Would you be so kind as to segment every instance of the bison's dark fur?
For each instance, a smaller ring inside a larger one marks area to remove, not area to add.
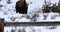
[[[18,12],[22,14],[27,14],[27,10],[28,8],[27,4],[25,0],[21,0],[16,2],[16,5],[15,9],[16,7],[16,12]]]

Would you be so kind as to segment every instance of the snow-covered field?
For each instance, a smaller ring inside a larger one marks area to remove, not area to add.
[[[1,2],[0,0],[0,5],[3,5],[3,7],[0,7],[0,18],[4,18],[5,20],[5,22],[29,22],[33,21],[40,22],[45,21],[43,22],[48,21],[60,21],[60,14],[58,13],[52,13],[54,12],[46,13],[42,13],[42,9],[41,11],[42,7],[43,3],[44,5],[44,0],[26,0],[27,3],[29,3],[28,10],[27,16],[28,15],[27,17],[25,14],[21,14],[17,13],[16,14],[15,5],[18,0],[10,0],[13,2],[11,4],[7,4],[6,0],[2,0]],[[60,26],[56,26],[55,29],[51,29],[49,28],[50,26],[49,27],[45,26],[33,26],[31,27],[17,27],[16,30],[16,32],[18,32],[18,29],[21,28],[19,29],[23,31],[23,28],[24,28],[26,32],[60,32]],[[4,27],[4,32],[7,32],[5,31],[10,32],[11,32],[11,30],[12,28],[15,29],[15,27]],[[52,4],[53,3],[57,2],[58,4],[58,1],[54,0],[53,1],[51,0]],[[31,1],[33,4],[30,4]],[[36,17],[35,15],[36,13]],[[28,17],[29,16],[31,17]]]
[[[31,26],[31,27],[4,27],[4,30],[5,30],[4,32],[8,31],[8,32],[11,32],[12,30],[16,32],[18,32],[20,30],[22,32],[22,31],[25,31],[25,32],[60,32],[60,26]],[[53,27],[53,28],[52,27]],[[51,29],[52,28],[52,29]]]
[[[29,5],[28,5],[28,13],[27,14],[28,16],[24,16],[24,14],[19,14],[19,13],[16,13],[15,7],[16,3],[18,0],[15,1],[15,0],[11,0],[12,3],[11,4],[7,4],[6,0],[2,0],[2,1],[0,1],[0,5],[3,5],[3,7],[0,7],[0,18],[4,18],[6,22],[12,22],[13,21],[13,22],[30,22],[30,21],[34,21],[35,20],[37,23],[39,21],[41,22],[41,21],[60,21],[60,14],[59,13],[53,13],[53,12],[47,13],[47,14],[42,13],[42,8],[41,9],[42,6],[44,1],[44,0],[41,0],[40,2],[41,2],[39,5],[39,2],[37,3],[37,1],[39,1],[39,0],[36,1],[36,0],[33,0],[33,1],[32,0],[30,1],[30,0],[26,0],[27,3],[29,3]],[[30,4],[31,1],[33,4]],[[28,20],[28,16],[30,16]],[[36,16],[35,16],[36,13]],[[55,2],[54,2],[55,3]],[[42,3],[42,4],[41,3]],[[35,17],[34,17],[35,16]]]

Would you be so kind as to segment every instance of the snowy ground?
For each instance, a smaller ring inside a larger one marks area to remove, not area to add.
[[[29,22],[34,21],[32,19],[35,19],[37,21],[35,22],[40,22],[45,21],[43,22],[48,21],[60,21],[60,14],[59,13],[55,13],[51,12],[46,14],[41,12],[42,10],[41,11],[42,4],[45,4],[43,2],[45,1],[43,0],[32,0],[34,1],[30,0],[27,0],[29,1],[25,0],[28,2],[26,3],[29,3],[28,9],[29,7],[28,11],[28,15],[31,15],[29,16],[33,18],[31,19],[29,18],[28,20],[28,17],[23,14],[16,13],[15,6],[15,5],[17,1],[18,0],[10,0],[13,2],[11,4],[7,4],[6,0],[2,0],[1,2],[0,0],[0,5],[3,5],[3,7],[0,7],[0,18],[4,18],[6,22]],[[26,32],[60,32],[60,26],[56,26],[55,28],[57,29],[49,29],[50,25],[49,27],[45,26],[34,26],[36,27],[33,26],[31,27],[26,27],[24,28]],[[12,28],[15,29],[14,27],[4,27],[4,32],[8,31],[11,32],[11,30]],[[23,30],[23,27],[18,27],[17,26],[16,31],[17,32],[19,28],[22,30]],[[52,3],[58,2],[56,0],[52,0],[54,1],[50,0],[52,1]],[[34,18],[33,15],[34,17],[34,13],[36,13],[36,17]],[[34,3],[32,4],[30,4],[30,2]],[[40,2],[39,3],[39,1],[40,1]],[[37,5],[37,3],[38,3],[38,4]],[[38,13],[37,14],[37,12],[38,12]],[[37,15],[38,15],[38,16],[37,17]]]
[[[15,32],[18,32],[20,28],[20,31],[23,31],[24,28],[25,32],[60,32],[60,26],[32,26],[30,27],[4,27],[4,32],[9,31],[7,32],[11,32],[13,28],[14,31],[15,29]],[[52,28],[53,27],[55,28]],[[51,28],[53,29],[50,29]]]
[[[22,15],[25,16],[22,14],[16,13],[15,6],[15,5],[17,1],[14,1],[10,0],[13,2],[10,4],[6,4],[8,3],[4,0],[5,1],[1,1],[0,4],[1,5],[3,5],[3,7],[0,7],[0,18],[4,18],[5,20],[5,21],[10,22],[14,21],[12,22],[28,22],[33,21],[33,20],[25,18],[28,16],[24,17],[22,17]],[[60,21],[60,14],[59,13],[55,13],[51,12],[46,14],[43,14],[41,9],[39,5],[40,4],[38,4],[33,1],[33,4],[29,4],[28,7],[28,13],[26,14],[31,15],[29,16],[33,18],[32,19],[37,19],[34,21],[38,22],[45,21]],[[33,15],[34,17],[34,13],[36,13],[36,17],[34,18]],[[27,0],[27,2],[28,2],[28,1]],[[38,16],[37,17],[37,15],[38,15]],[[46,17],[45,18],[45,16],[46,16]]]

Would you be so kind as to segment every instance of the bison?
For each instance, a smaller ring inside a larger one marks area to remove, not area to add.
[[[16,10],[16,14],[18,11],[18,13],[23,14],[27,14],[28,5],[27,4],[25,0],[20,0],[16,2],[16,8],[15,6]]]

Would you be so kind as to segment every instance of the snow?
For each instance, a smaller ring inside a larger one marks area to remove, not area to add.
[[[32,22],[32,21],[31,18],[32,18],[33,19],[35,18],[33,18],[32,17],[36,14],[37,15],[39,16],[34,17],[36,18],[36,22],[40,22],[44,21],[42,22],[51,21],[60,21],[60,14],[59,13],[55,13],[51,12],[46,14],[47,13],[42,13],[42,5],[44,4],[44,0],[27,0],[25,1],[29,4],[28,7],[28,11],[27,15],[31,17],[30,18],[29,19],[25,18],[28,17],[24,15],[26,14],[22,14],[16,13],[15,7],[16,3],[18,0],[10,0],[13,2],[11,4],[7,4],[6,0],[2,0],[1,2],[0,0],[0,5],[3,5],[3,7],[0,7],[0,18],[4,18],[5,20],[5,22]],[[32,31],[39,32],[60,32],[60,26],[55,26],[58,28],[54,29],[49,29],[50,25],[47,30],[46,27],[47,26],[34,26],[30,27],[26,27],[24,28],[26,32],[34,32]],[[15,29],[15,27],[4,27],[4,32],[7,32],[5,31],[9,30],[9,32],[11,32],[11,30],[12,28]],[[53,4],[59,1],[60,0],[55,1],[57,0],[51,0],[51,4],[52,2]],[[17,27],[16,30],[17,28],[16,32],[19,30],[17,29],[23,29],[23,27]],[[32,4],[29,3],[32,2]],[[46,18],[44,17],[45,15],[46,17]],[[45,18],[45,20],[43,19]]]
[[[45,16],[47,16],[45,20],[44,19],[44,14],[42,12],[42,5],[44,4],[44,0],[33,0],[34,1],[30,0],[26,0],[26,1],[29,5],[28,6],[28,11],[27,15],[31,17],[29,18],[35,19],[33,18],[32,18],[35,14],[39,16],[37,17],[38,16],[34,17],[38,20],[36,20],[37,22],[40,21],[38,22],[43,21],[55,21],[53,20],[57,21],[58,20],[59,21],[60,20],[59,17],[60,19],[59,13],[52,13],[54,12],[47,13],[47,15]],[[0,1],[0,5],[3,5],[3,7],[0,7],[0,18],[4,18],[6,22],[18,22],[16,21],[22,22],[26,22],[24,21],[29,22],[33,20],[25,18],[28,16],[23,17],[21,17],[25,15],[23,14],[16,13],[15,7],[16,3],[18,0],[14,1],[16,0],[11,0],[12,3],[10,4],[6,4],[8,3],[4,0],[2,1]],[[29,3],[32,2],[32,4]],[[38,2],[40,1],[41,3]],[[56,0],[56,2],[57,2],[57,1]],[[54,1],[54,3],[55,3],[55,2]]]
[[[59,28],[60,30],[60,26],[34,26],[28,27],[24,27],[20,26],[22,27],[4,27],[5,31],[4,32],[8,31],[11,32],[11,29],[14,29],[16,32],[20,29],[22,30],[23,29],[27,32],[60,32]],[[55,27],[55,29],[51,29],[48,27]],[[17,30],[15,30],[15,29],[16,29]]]

